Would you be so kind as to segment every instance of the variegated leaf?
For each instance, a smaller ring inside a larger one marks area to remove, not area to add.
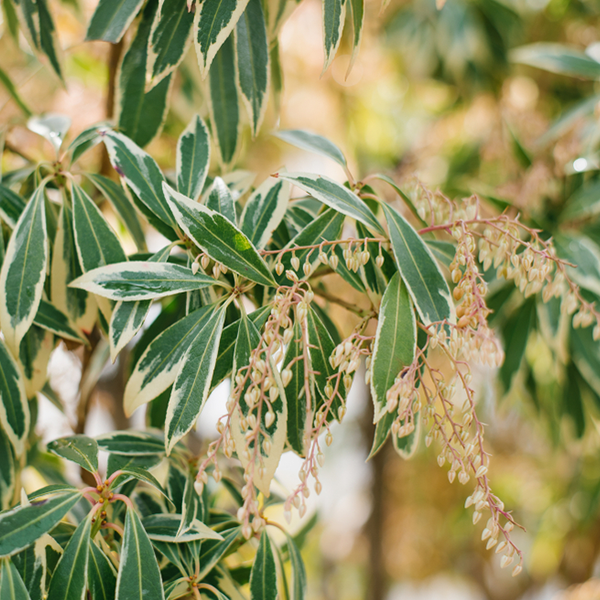
[[[0,184],[0,216],[12,230],[15,226],[25,208],[26,204],[22,197],[14,192],[10,188]]]
[[[76,463],[91,473],[98,472],[98,445],[96,440],[83,435],[74,435],[54,440],[47,445],[48,451],[59,456]]]
[[[93,600],[114,600],[115,594],[117,572],[111,561],[95,542],[91,541],[90,544],[88,582],[89,591]]]
[[[361,222],[372,229],[383,234],[384,230],[366,203],[351,191],[340,184],[324,176],[305,173],[291,173],[279,172],[278,177],[289,181],[302,189],[321,202],[334,209]]]
[[[229,189],[221,177],[215,177],[207,198],[206,203],[207,208],[219,213],[227,218],[232,223],[236,225],[237,221],[236,216],[235,203],[232,195]]]
[[[387,391],[393,386],[395,378],[399,375],[403,368],[409,366],[414,359],[416,346],[416,320],[406,286],[402,282],[401,276],[397,272],[390,282],[383,296],[379,312],[378,324],[373,349],[371,365],[371,394],[374,405],[374,423],[378,422],[386,413]]]
[[[179,192],[193,200],[197,200],[203,189],[210,163],[210,141],[207,127],[204,122],[199,116],[195,115],[179,138],[177,146],[176,166],[177,178],[177,188]]]
[[[35,325],[53,333],[59,337],[84,344],[88,344],[88,342],[80,331],[79,331],[69,322],[69,318],[61,311],[52,304],[42,299],[35,317],[33,323]]]
[[[349,7],[353,26],[352,49],[351,57],[347,73],[348,75],[352,68],[357,57],[362,37],[364,22],[365,4],[365,0],[348,0]]]
[[[124,396],[124,410],[126,415],[131,415],[136,408],[148,402],[166,390],[176,379],[180,364],[191,343],[208,320],[214,310],[214,306],[205,306],[178,321],[164,331],[151,342],[137,363],[126,386]]]
[[[209,109],[212,126],[212,134],[218,150],[220,161],[225,170],[233,163],[239,144],[239,137],[240,119],[235,66],[235,52],[233,40],[228,38],[221,46],[210,69],[209,76]],[[201,5],[204,6],[210,4],[212,0],[208,0]],[[222,0],[216,0],[224,5]]]
[[[25,391],[28,398],[33,398],[37,392],[43,388],[47,380],[47,369],[50,355],[54,347],[54,342],[52,333],[33,324],[20,342],[18,360],[24,377]]]
[[[401,437],[392,433],[393,446],[399,456],[406,460],[410,459],[415,453],[417,449],[421,434],[422,426],[422,418],[420,418],[420,414],[417,412],[414,416],[414,429],[407,435]]]
[[[223,540],[223,536],[209,528],[209,527],[197,519],[193,519],[190,526],[185,533],[180,534],[179,532],[182,519],[182,515],[178,514],[156,514],[145,517],[142,522],[149,538],[154,541],[161,541],[171,543],[181,543],[190,541],[208,539],[219,540]]]
[[[191,269],[172,263],[159,263],[147,261],[130,261],[112,264],[91,270],[71,283],[71,287],[77,287],[113,300],[137,301],[155,299],[181,292],[199,289],[219,283],[215,279],[199,273],[194,274]]]
[[[247,200],[240,221],[240,228],[257,249],[264,249],[272,234],[284,217],[288,204],[291,185],[285,181],[269,178],[258,187]]]
[[[206,0],[197,7],[194,24],[195,34],[195,46],[201,74],[205,77],[217,52],[229,36],[246,7],[248,0],[232,0],[228,3],[221,0]]]
[[[119,42],[127,29],[135,17],[143,3],[143,0],[100,0],[93,15],[86,34],[86,40],[101,40],[114,43]]]
[[[196,245],[201,248],[210,256],[230,269],[251,280],[264,285],[271,286],[275,284],[269,269],[257,250],[243,233],[226,218],[202,205],[194,202],[164,184],[163,188],[179,225]]]
[[[10,558],[0,559],[0,600],[30,600],[30,596],[20,574]]]
[[[115,431],[100,436],[96,438],[98,445],[104,450],[112,454],[116,454],[126,456],[148,456],[164,453],[164,440],[162,434],[150,431],[127,430],[123,431]]]
[[[148,0],[142,11],[142,15],[136,34],[123,58],[119,72],[116,113],[119,129],[137,144],[142,147],[148,144],[159,133],[166,116],[167,108],[167,101],[172,81],[172,74],[167,75],[150,90],[146,92],[146,75],[148,60],[148,45],[152,26],[158,7],[159,0]]]
[[[65,314],[69,316],[74,325],[86,333],[90,333],[97,318],[97,306],[94,298],[85,291],[68,287],[69,283],[82,274],[75,245],[72,211],[65,201],[59,216],[59,223],[55,239],[52,258],[51,277],[51,293],[52,305]]]
[[[48,256],[48,246],[44,197],[44,184],[36,189],[16,225],[7,247],[4,261],[0,274],[0,319],[5,342],[16,357],[20,342],[32,323],[41,300],[46,273]]]
[[[269,49],[264,15],[260,0],[249,0],[245,10],[238,21],[236,26],[235,41],[237,64],[237,83],[249,116],[253,137],[256,137],[266,109],[269,83]]]
[[[116,600],[131,600],[135,599],[154,600],[164,600],[163,586],[159,569],[155,554],[150,541],[135,510],[128,508],[126,513],[123,539],[121,551],[121,558],[117,580]]]
[[[16,457],[9,438],[4,428],[4,421],[0,419],[0,511],[6,510],[12,505],[16,483],[17,466]]]
[[[185,56],[192,39],[192,28],[194,20],[194,11],[190,11],[186,2],[182,2],[178,0],[160,0],[159,7],[154,19],[150,36],[146,78],[149,82],[150,87],[154,87],[177,68]]]
[[[323,28],[325,55],[325,59],[323,72],[327,69],[333,60],[338,49],[342,38],[342,33],[345,20],[346,4],[346,0],[323,0]]]
[[[277,571],[271,543],[267,534],[266,529],[264,529],[261,535],[259,546],[253,564],[250,579],[250,588],[251,600],[274,600],[278,597],[277,582]]]
[[[224,321],[226,308],[222,307],[217,310],[212,309],[212,314],[195,339],[193,339],[184,358],[174,383],[168,406],[165,427],[165,446],[169,455],[174,445],[193,427],[207,400],[217,357],[220,339]]]
[[[448,285],[442,274],[439,266],[428,247],[418,234],[403,216],[386,203],[382,204],[388,225],[390,238],[398,269],[407,288],[413,302],[424,324],[446,320],[450,320],[454,318],[453,304],[451,300]]]
[[[343,153],[337,145],[320,135],[308,130],[283,130],[273,133],[274,136],[298,148],[324,156],[333,160],[345,168],[347,167],[347,162]]]

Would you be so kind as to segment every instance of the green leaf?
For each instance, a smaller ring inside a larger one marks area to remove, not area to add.
[[[50,332],[36,326],[32,325],[21,341],[19,349],[18,361],[24,376],[25,393],[29,399],[33,398],[37,392],[42,389],[47,379],[47,369],[50,355],[54,347],[53,335]]]
[[[148,261],[130,261],[112,264],[91,270],[72,282],[69,286],[84,289],[95,294],[115,300],[137,301],[155,299],[182,292],[201,289],[218,283],[215,279],[199,273],[193,274],[192,269],[171,263],[160,263]]]
[[[566,221],[590,218],[600,213],[600,182],[596,182],[590,184],[584,185],[572,196],[568,200],[560,216],[562,221]]]
[[[343,153],[337,145],[320,135],[308,130],[284,130],[273,133],[274,136],[296,147],[324,156],[333,160],[345,168],[347,167],[347,162]]]
[[[105,434],[96,438],[100,448],[108,452],[128,456],[142,456],[158,454],[164,454],[164,442],[163,437],[149,432],[145,432],[131,430],[127,431],[117,431]]]
[[[201,549],[199,560],[201,567],[198,576],[198,580],[202,580],[214,567],[229,550],[240,536],[241,530],[239,525],[228,530],[220,532],[224,540],[218,541],[214,541],[210,540],[203,543]]]
[[[202,505],[201,497],[196,493],[194,485],[196,479],[188,472],[186,476],[184,491],[181,504],[181,519],[177,531],[175,532],[176,536],[187,533],[195,519],[201,519]]]
[[[286,533],[288,552],[292,570],[292,584],[290,600],[304,600],[306,592],[306,583],[307,579],[305,567],[300,551],[298,547],[291,536]]]
[[[26,117],[30,117],[33,113],[21,97],[17,89],[6,72],[0,68],[0,81],[8,93],[15,102],[19,107]]]
[[[77,491],[77,488],[69,484],[63,483],[53,484],[45,486],[28,495],[27,497],[30,502],[32,502],[37,499],[50,495],[62,494],[66,492]]]
[[[88,585],[92,600],[114,600],[115,596],[116,582],[117,573],[111,561],[101,549],[97,546],[95,542],[91,541],[90,546],[88,574]]]
[[[149,538],[154,541],[159,541],[171,543],[182,543],[197,540],[211,539],[216,540],[223,540],[223,536],[209,528],[209,527],[197,519],[193,519],[189,527],[186,532],[182,534],[178,534],[183,519],[182,515],[176,514],[166,514],[156,514],[145,517],[142,522]]]
[[[232,195],[229,189],[221,177],[215,177],[206,201],[206,207],[224,216],[232,223],[236,226],[236,216],[235,203]]]
[[[52,453],[76,463],[89,472],[94,473],[98,472],[98,444],[95,440],[84,435],[75,435],[61,438],[50,442],[47,446],[47,450]]]
[[[93,15],[86,34],[86,40],[101,40],[114,43],[119,42],[141,7],[144,1],[140,0],[100,0]]]
[[[547,43],[536,43],[511,50],[510,61],[537,67],[555,73],[588,79],[600,79],[600,63],[580,51],[568,47],[561,44]]]
[[[53,574],[50,584],[47,600],[81,600],[86,592],[88,575],[90,536],[92,521],[91,513],[78,526],[70,540]]]
[[[219,261],[228,268],[253,281],[266,286],[274,286],[275,282],[269,269],[257,250],[243,233],[232,223],[228,219],[200,204],[195,203],[164,184],[164,189],[171,207],[181,227],[193,242],[215,260]]]
[[[109,126],[108,122],[103,122],[84,129],[71,143],[68,148],[68,152],[71,153],[71,164],[74,164],[85,152],[94,147],[102,141],[99,132],[99,127],[105,126]]]
[[[505,353],[505,359],[500,369],[500,378],[506,391],[510,388],[513,376],[519,369],[526,347],[530,332],[535,323],[535,298],[529,298],[518,309],[507,322],[503,330]]]
[[[54,306],[70,317],[75,326],[90,334],[96,320],[97,308],[95,300],[83,290],[68,287],[68,284],[82,273],[75,246],[73,227],[72,211],[65,201],[61,210],[53,251],[51,273],[51,299]]]
[[[37,0],[36,3],[38,11],[38,15],[40,47],[41,51],[46,55],[52,68],[62,81],[63,77],[60,56],[60,49],[57,42],[56,29],[49,10],[45,0]]]
[[[205,77],[217,52],[226,41],[246,7],[248,0],[232,0],[228,2],[221,0],[206,0],[198,6],[195,15],[194,28],[196,32],[194,41],[199,65],[202,76]]]
[[[232,39],[228,39],[221,46],[210,69],[209,76],[209,106],[213,136],[223,167],[227,167],[233,162],[239,142],[239,123],[240,119],[236,81],[234,44]],[[202,12],[202,8],[214,3],[229,4],[221,0],[207,0],[201,4],[201,9],[195,13]]]
[[[397,435],[392,434],[393,446],[399,456],[405,460],[410,459],[416,452],[420,438],[422,427],[422,420],[418,411],[414,416],[414,429],[408,434],[401,437]]]
[[[253,138],[257,135],[267,104],[267,95],[269,79],[269,50],[264,15],[260,0],[249,0],[244,12],[237,22],[235,40],[237,63],[237,82],[249,116]]]
[[[12,504],[16,483],[17,464],[15,455],[10,440],[3,427],[0,425],[0,511],[7,510]]]
[[[123,58],[119,73],[119,87],[117,95],[117,120],[120,131],[126,135],[137,144],[142,147],[149,143],[158,135],[166,117],[167,107],[167,99],[171,87],[172,75],[167,75],[149,91],[146,93],[146,74],[148,62],[148,46],[151,30],[159,0],[149,0],[143,10],[141,19],[136,34]]]
[[[284,217],[288,205],[291,185],[287,182],[278,180],[270,177],[258,187],[247,200],[240,221],[240,228],[257,249],[263,249]]]
[[[338,239],[341,234],[343,225],[345,219],[344,215],[333,209],[327,209],[320,216],[315,219],[294,237],[286,246],[286,248],[302,247],[318,245],[323,242]],[[319,251],[310,249],[304,249],[293,252],[286,252],[280,255],[284,270],[279,279],[280,284],[286,281],[285,275],[285,271],[293,268],[291,262],[294,253],[299,261],[301,270],[306,262],[310,264],[312,273],[319,261]],[[327,256],[331,253],[330,247],[324,245],[324,251]],[[307,279],[302,270],[298,273],[299,279]]]
[[[163,586],[159,569],[152,545],[135,511],[128,507],[126,515],[120,565],[117,580],[116,600],[164,600]]]
[[[398,269],[407,287],[412,300],[424,324],[453,319],[453,307],[448,286],[433,255],[423,240],[403,216],[387,204],[382,204],[388,225],[390,238]]]
[[[30,600],[30,596],[18,570],[9,558],[0,560],[0,600]]]
[[[351,217],[361,222],[367,226],[383,234],[383,229],[374,215],[365,202],[361,200],[358,196],[348,189],[327,177],[305,173],[289,173],[279,172],[278,177],[291,182],[302,189],[321,202],[343,214]]]
[[[287,403],[287,441],[292,449],[301,457],[305,456],[306,451],[304,438],[305,432],[310,423],[310,416],[313,409],[314,398],[313,379],[309,376],[309,382],[305,382],[305,374],[311,372],[310,357],[309,351],[306,355],[306,360],[310,363],[305,365],[304,353],[305,345],[303,327],[297,318],[294,322],[292,338],[287,347],[283,362],[283,370],[288,369],[292,375],[288,383],[285,387]]]
[[[567,267],[567,273],[572,280],[585,289],[590,291],[597,295],[600,294],[600,247],[587,236],[580,234],[565,234],[556,235],[555,244],[558,256],[578,266],[575,267]]]
[[[146,251],[145,235],[134,207],[122,188],[119,184],[100,174],[86,173],[87,177],[110,203],[122,219],[123,223],[131,235],[139,251]]]
[[[349,5],[353,27],[352,48],[352,52],[348,70],[349,73],[354,63],[357,56],[361,40],[364,23],[365,0],[349,0]]]
[[[191,343],[206,323],[214,311],[213,305],[202,307],[178,321],[161,333],[150,343],[137,363],[126,386],[124,396],[124,410],[127,415],[131,415],[135,409],[153,399],[168,388],[176,379],[180,364]]]
[[[174,71],[184,58],[192,38],[192,28],[194,20],[194,11],[190,11],[186,2],[182,2],[178,0],[163,0],[160,4],[153,23],[149,41],[149,50],[147,66],[147,78],[152,88]]]
[[[0,372],[2,376],[0,380],[0,424],[13,447],[17,456],[21,456],[23,452],[30,425],[30,413],[23,380],[19,368],[1,340],[0,341]]]
[[[33,324],[45,329],[64,339],[68,339],[73,341],[82,343],[87,345],[88,341],[82,336],[81,332],[76,331],[71,325],[67,316],[52,304],[42,299],[34,319]]]
[[[25,209],[26,205],[22,197],[14,192],[7,186],[0,184],[0,216],[12,230],[14,228],[22,213]]]
[[[173,503],[162,486],[154,476],[145,468],[137,467],[130,463],[126,465],[123,465],[120,469],[124,477],[132,477],[137,480],[147,483],[159,491],[164,497],[171,508],[175,508]]]
[[[401,276],[397,272],[390,282],[383,296],[379,312],[378,324],[373,349],[371,368],[371,394],[374,405],[374,423],[378,422],[386,413],[387,391],[393,386],[395,378],[399,375],[403,368],[411,365],[414,359],[416,346],[416,319],[406,287],[402,282]]]
[[[176,166],[177,178],[177,190],[184,195],[193,200],[197,200],[203,189],[210,163],[210,141],[208,131],[204,122],[199,116],[195,115],[179,138],[177,146]]]
[[[345,20],[346,4],[345,0],[323,0],[323,27],[325,58],[323,73],[329,66],[334,58],[341,41],[343,28]]]
[[[585,384],[573,363],[570,362],[566,370],[565,385],[563,392],[563,409],[571,418],[575,427],[576,437],[581,438],[585,431],[585,413],[582,395],[582,389],[585,389]]]
[[[571,328],[570,333],[570,344],[573,361],[589,386],[590,386],[597,395],[600,395],[600,345],[597,341],[593,339],[593,332],[591,327],[586,328]]]
[[[41,536],[51,530],[75,505],[81,498],[80,492],[76,491],[71,493],[67,493],[23,507],[20,506],[10,511],[0,514],[0,556],[11,555],[33,543]]]
[[[381,180],[385,182],[393,188],[403,201],[409,209],[413,215],[423,227],[427,227],[428,223],[421,218],[414,204],[407,194],[405,194],[399,186],[395,182],[392,178],[384,174],[376,174],[371,177]]]
[[[117,236],[95,204],[82,188],[73,182],[72,186],[73,194],[73,223],[76,246],[81,267],[84,273],[105,265],[109,265],[128,260]],[[73,281],[70,287],[75,287]]]
[[[277,597],[277,577],[275,561],[270,541],[266,532],[263,529],[258,549],[251,572],[250,585],[250,594],[252,600],[275,600]]]
[[[163,175],[154,159],[127,137],[111,130],[103,131],[104,139],[112,166],[139,198],[144,206],[163,223],[176,229],[176,223],[163,192],[162,185],[164,179]]]
[[[213,313],[196,338],[192,340],[181,366],[174,383],[168,406],[165,427],[165,445],[168,456],[177,441],[181,439],[194,425],[207,400],[214,370],[225,316],[225,306],[217,310],[213,309]]]
[[[44,200],[44,185],[40,185],[33,194],[17,223],[8,244],[0,275],[0,319],[5,342],[15,356],[18,352],[19,344],[32,323],[41,300],[46,273],[48,257],[48,246]]]

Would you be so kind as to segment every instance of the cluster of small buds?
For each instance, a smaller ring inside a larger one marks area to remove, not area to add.
[[[306,498],[310,497],[309,475],[313,478],[315,494],[319,495],[322,490],[322,485],[319,479],[319,471],[324,463],[324,455],[321,449],[320,436],[325,433],[324,440],[326,445],[331,446],[333,439],[330,422],[335,418],[340,422],[344,419],[346,412],[346,397],[353,383],[353,376],[359,365],[362,356],[370,356],[370,345],[372,338],[364,336],[355,331],[335,348],[329,359],[330,365],[337,371],[329,379],[324,389],[325,399],[315,414],[311,428],[305,433],[305,445],[308,449],[305,459],[299,472],[300,483],[288,497],[284,506],[284,514],[289,523],[293,507],[298,511],[301,518],[306,513]]]
[[[371,258],[365,241],[363,248],[361,249],[360,243],[354,250],[352,242],[349,242],[343,251],[343,257],[348,269],[354,272],[358,272],[359,268],[367,264]]]

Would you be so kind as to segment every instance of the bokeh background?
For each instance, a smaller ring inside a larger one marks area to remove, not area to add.
[[[408,189],[421,183],[452,196],[478,194],[510,200],[531,218],[550,214],[576,158],[597,148],[597,116],[591,115],[549,130],[557,117],[579,101],[599,93],[598,83],[549,73],[509,62],[510,48],[538,41],[562,42],[584,51],[599,42],[600,5],[594,0],[449,0],[440,12],[432,0],[392,0],[383,11],[379,0],[366,0],[366,27],[358,59],[347,78],[350,40],[345,40],[331,68],[322,75],[321,2],[303,0],[294,10],[279,35],[285,85],[281,96],[270,104],[259,139],[251,141],[247,131],[237,167],[256,173],[257,182],[284,165],[290,170],[319,171],[343,182],[344,174],[332,161],[290,148],[269,135],[276,128],[309,128],[335,141],[347,155],[355,178],[379,171],[390,173]],[[584,434],[554,408],[561,400],[553,395],[551,358],[544,340],[533,337],[526,348],[527,375],[518,375],[507,393],[489,369],[477,372],[481,420],[487,423],[487,444],[493,455],[490,474],[495,490],[528,531],[515,534],[525,554],[524,574],[513,580],[480,540],[483,524],[473,526],[463,504],[470,490],[449,484],[445,470],[437,467],[435,448],[420,447],[413,459],[404,463],[389,447],[365,463],[373,434],[367,391],[360,377],[356,378],[345,423],[336,429],[322,478],[324,490],[304,519],[291,525],[303,534],[311,600],[420,600],[599,599],[600,591],[600,408],[587,398]],[[111,115],[107,90],[111,49],[108,44],[82,42],[95,0],[51,2],[65,56],[66,89],[34,58],[22,36],[15,42],[6,30],[0,39],[0,67],[8,73],[34,112],[61,112],[73,118],[70,137]],[[192,49],[178,73],[162,135],[147,148],[165,170],[174,169],[176,140],[195,111],[206,116],[207,108]],[[49,367],[51,382],[65,408],[62,413],[50,402],[40,403],[40,436],[46,441],[76,430],[81,357],[61,347],[54,352]],[[25,158],[49,160],[53,151],[43,139],[28,131],[18,108],[0,86],[0,125],[4,147],[2,172],[21,167]],[[129,423],[120,410],[120,389],[128,364],[104,364],[84,429],[91,436],[116,428],[144,425],[140,410]],[[228,383],[214,393],[198,424],[197,441],[211,438]],[[277,475],[283,488],[292,488],[300,463],[291,455],[285,457]],[[91,169],[104,168],[101,150],[87,153],[83,164]],[[330,315],[343,331],[352,328],[351,316],[340,309]],[[149,250],[161,248],[161,239],[148,238]],[[35,486],[35,473],[29,473],[26,485]],[[123,244],[131,243],[122,227]],[[342,292],[352,302],[352,290]],[[531,386],[531,376],[543,385]]]

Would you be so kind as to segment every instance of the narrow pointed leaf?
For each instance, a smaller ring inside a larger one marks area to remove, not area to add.
[[[147,209],[161,221],[172,228],[176,227],[175,220],[165,198],[162,186],[164,179],[163,175],[154,159],[127,137],[111,130],[104,130],[104,141],[108,151],[112,166],[126,182]]]
[[[131,235],[139,251],[145,251],[146,247],[145,236],[137,214],[134,207],[121,186],[117,183],[102,175],[93,173],[86,173],[87,177],[110,203],[122,219],[123,223]]]
[[[350,0],[348,2],[351,14],[351,18],[353,26],[352,51],[348,72],[350,71],[358,54],[358,52],[361,40],[364,23],[365,0]]]
[[[0,511],[6,510],[12,505],[16,483],[17,467],[18,465],[15,454],[8,436],[4,430],[4,426],[0,426]]]
[[[276,566],[272,548],[267,533],[263,529],[258,549],[251,572],[250,583],[250,592],[252,600],[275,600],[278,595]]]
[[[387,204],[382,204],[388,225],[390,239],[399,271],[422,321],[426,324],[453,319],[453,306],[448,285],[441,272],[440,267],[427,246],[419,235],[402,215]]]
[[[214,279],[200,273],[194,275],[191,269],[172,263],[159,263],[148,261],[130,261],[112,264],[91,270],[71,283],[71,287],[77,287],[113,300],[121,300],[134,301],[155,299],[174,294],[203,288],[218,283]]]
[[[235,55],[233,40],[228,39],[223,44],[216,56],[209,73],[209,106],[212,125],[212,131],[222,165],[226,167],[232,163],[235,157],[239,141],[239,123],[240,119],[237,88],[236,84]],[[215,0],[208,0],[200,6],[206,6]],[[227,4],[221,0],[216,0],[221,3]]]
[[[23,454],[25,441],[30,427],[30,413],[23,379],[16,363],[0,339],[0,424],[13,447],[17,456]]]
[[[47,57],[52,68],[61,80],[63,77],[61,61],[61,50],[58,43],[56,32],[56,28],[49,10],[46,0],[37,0],[40,40],[40,49]]]
[[[289,181],[302,189],[318,200],[341,213],[351,217],[361,222],[367,226],[383,234],[383,229],[367,204],[351,191],[338,183],[326,177],[307,173],[291,173],[279,172],[278,177]]]
[[[42,299],[33,322],[34,324],[51,332],[62,338],[86,344],[88,343],[81,333],[72,327],[67,316],[52,304]]]
[[[271,286],[275,284],[269,269],[257,250],[243,233],[226,218],[202,205],[194,202],[176,192],[165,184],[164,189],[170,204],[179,224],[189,237],[210,256],[230,269],[251,280],[263,285]]]
[[[264,15],[260,0],[249,0],[245,10],[237,23],[235,40],[237,64],[237,80],[240,92],[249,116],[253,137],[257,135],[266,108],[269,79],[269,50]]]
[[[171,543],[181,543],[190,541],[208,539],[219,540],[223,540],[223,536],[209,528],[209,527],[197,519],[193,519],[184,533],[178,534],[183,520],[183,515],[175,514],[166,514],[162,513],[148,516],[143,519],[142,523],[150,539],[154,541],[161,541]]]
[[[409,366],[414,359],[416,346],[416,320],[406,286],[402,282],[401,276],[397,272],[390,282],[383,296],[379,312],[378,324],[374,343],[371,366],[371,393],[374,406],[374,422],[378,422],[386,414],[387,392],[393,385],[395,378],[399,375],[403,368]]]
[[[269,178],[258,187],[247,200],[240,221],[240,228],[257,249],[263,249],[282,220],[288,206],[291,185],[285,181]]]
[[[134,369],[126,386],[124,396],[124,409],[126,414],[131,415],[136,408],[150,401],[171,386],[176,379],[180,364],[191,344],[210,317],[215,308],[209,305],[201,308],[178,321],[164,331],[153,340],[140,358]]]
[[[420,439],[422,427],[422,420],[418,411],[414,416],[414,423],[415,427],[412,432],[407,435],[400,437],[392,433],[393,446],[399,456],[406,460],[410,459],[416,452]]]
[[[198,579],[203,579],[214,567],[219,561],[229,550],[240,536],[241,532],[241,527],[237,526],[231,529],[220,532],[224,540],[216,541],[209,540],[203,543],[201,549],[199,559],[201,567]]]
[[[555,73],[589,79],[600,79],[600,63],[581,51],[561,44],[547,43],[542,42],[520,47],[511,51],[510,57],[511,61],[543,69]]]
[[[128,507],[125,520],[124,534],[121,552],[121,560],[117,580],[116,600],[164,600],[163,586],[159,569],[151,543],[144,529],[136,512]]]
[[[147,69],[147,78],[153,87],[174,71],[184,58],[192,39],[194,16],[194,11],[189,11],[187,3],[176,0],[161,0],[154,21],[150,35]]]
[[[70,144],[68,148],[68,152],[71,153],[71,164],[75,163],[83,154],[101,142],[101,138],[99,132],[99,127],[109,125],[105,122],[103,123],[97,124],[87,128],[80,133]]]
[[[36,393],[42,389],[47,380],[47,371],[50,355],[54,347],[54,337],[52,333],[35,325],[32,325],[21,341],[19,348],[18,362],[24,377],[25,391],[26,395],[30,399],[34,397]]]
[[[0,69],[0,81],[17,106],[19,107],[26,117],[32,116],[32,112],[19,93],[16,87],[8,75],[4,70]],[[8,2],[4,5],[7,6]]]
[[[75,435],[61,438],[50,442],[47,446],[47,450],[52,453],[78,464],[89,472],[94,473],[98,471],[98,445],[96,440],[83,435]]]
[[[136,34],[123,58],[119,73],[117,100],[117,120],[120,130],[137,144],[142,147],[146,145],[159,133],[166,116],[167,108],[167,99],[171,86],[172,76],[168,75],[164,78],[150,90],[146,93],[146,74],[148,62],[148,45],[152,26],[158,7],[159,0],[149,0],[142,11],[142,17],[137,29]]]
[[[307,578],[304,562],[301,554],[294,540],[286,533],[288,552],[292,570],[292,582],[290,600],[304,600],[306,592]]]
[[[119,42],[127,29],[135,17],[143,3],[143,0],[100,0],[93,15],[86,34],[86,40],[101,40],[114,43]]]
[[[329,361],[329,359],[335,348],[334,342],[326,328],[314,310],[311,307],[307,315],[307,324],[311,361],[316,385],[321,395],[325,396],[325,388],[329,379],[335,372]]]
[[[188,532],[194,520],[198,518],[202,509],[201,500],[194,488],[195,479],[188,473],[186,479],[184,491],[181,506],[181,517],[179,526],[176,532],[176,536]]]
[[[283,362],[283,369],[288,369],[292,374],[290,381],[285,387],[288,411],[287,416],[287,440],[291,448],[300,456],[304,456],[306,451],[304,437],[306,429],[309,424],[313,407],[314,391],[312,377],[306,383],[305,374],[310,372],[312,368],[310,364],[310,355],[308,350],[304,358],[304,350],[308,340],[304,340],[304,332],[300,321],[296,319],[294,323],[293,336],[287,347]],[[308,359],[309,365],[305,364]]]
[[[92,516],[88,515],[78,526],[70,540],[53,574],[50,584],[47,600],[80,600],[84,597],[87,587],[90,538]]]
[[[18,507],[10,511],[0,514],[0,556],[11,555],[33,543],[41,536],[51,530],[75,505],[82,498],[78,490],[71,493],[67,493],[23,507]]]
[[[193,200],[197,200],[203,189],[210,163],[210,141],[207,127],[204,122],[199,116],[195,115],[179,138],[177,146],[176,166],[177,178],[177,188],[180,193]]]
[[[111,561],[101,549],[92,541],[90,545],[88,576],[88,585],[91,596],[91,600],[115,600],[116,582],[117,573]]]
[[[210,191],[207,198],[206,203],[207,208],[219,213],[227,218],[229,221],[235,225],[237,221],[236,216],[235,203],[232,195],[229,189],[221,177],[215,177]]]
[[[298,148],[324,156],[333,160],[343,167],[347,167],[347,162],[345,157],[340,148],[329,140],[320,135],[308,130],[283,130],[273,133],[274,136]]]
[[[0,560],[0,600],[30,600],[30,596],[18,570],[9,558]]]
[[[528,298],[507,321],[502,331],[505,351],[505,359],[500,369],[500,379],[506,391],[510,389],[513,377],[518,372],[524,355],[531,330],[534,326],[535,320],[536,303],[534,298]]]
[[[196,12],[194,25],[195,33],[195,46],[199,65],[201,73],[206,76],[213,60],[219,49],[227,39],[246,7],[248,0],[234,0],[227,2],[220,0],[206,0],[200,4]]]
[[[184,436],[194,425],[207,400],[218,351],[225,314],[225,307],[215,310],[206,324],[191,343],[177,375],[169,401],[165,426],[165,446],[168,455],[176,442]]]
[[[323,71],[327,69],[333,60],[341,41],[343,28],[345,19],[346,4],[345,0],[323,0],[323,32],[324,38],[325,60]]]
[[[171,508],[174,508],[173,503],[162,486],[158,481],[147,469],[138,467],[131,464],[129,464],[120,468],[125,477],[133,477],[133,478],[146,483],[150,485],[160,492]]]
[[[59,224],[54,244],[51,271],[51,293],[52,305],[70,317],[75,326],[90,334],[97,317],[97,306],[93,297],[83,290],[67,287],[70,282],[82,274],[76,249],[73,228],[72,212],[68,205],[64,202],[59,218]]]
[[[144,456],[164,453],[164,442],[162,436],[158,436],[148,432],[129,430],[131,431],[116,431],[99,436],[96,441],[101,448],[106,451],[112,453],[129,456]]]
[[[7,247],[5,257],[0,274],[0,319],[5,342],[14,354],[17,354],[20,342],[32,323],[41,300],[46,273],[48,254],[48,246],[44,200],[44,185],[36,189],[16,225]]]

